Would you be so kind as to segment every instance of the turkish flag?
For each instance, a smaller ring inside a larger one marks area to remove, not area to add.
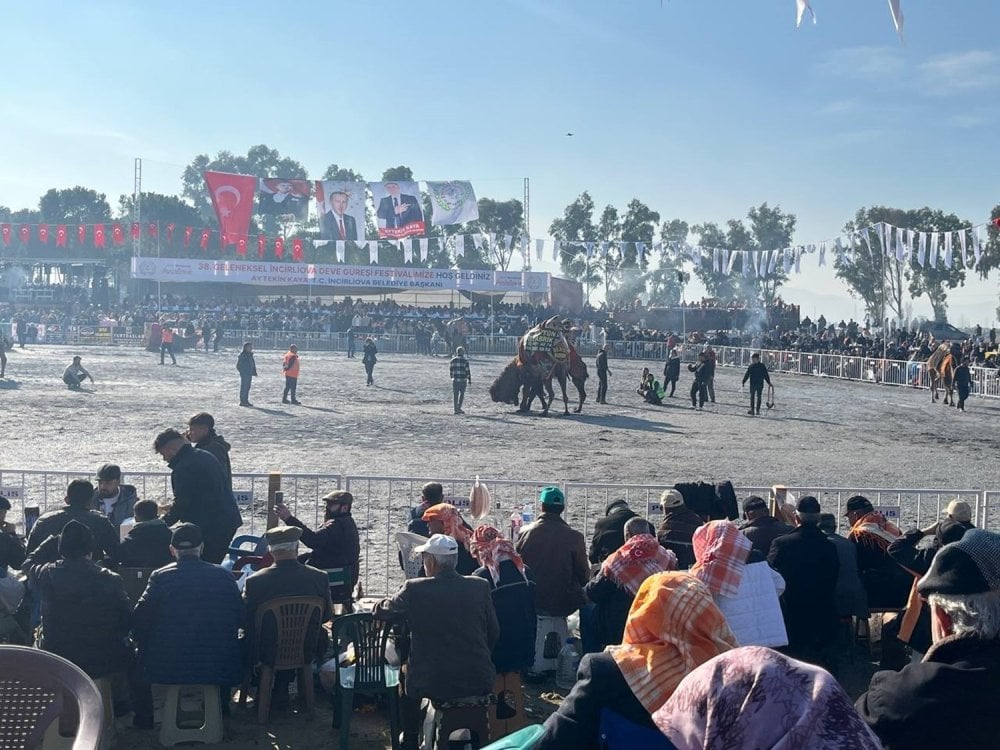
[[[19,229],[20,240],[22,244],[27,244],[30,240],[30,226],[27,224],[22,224]]]
[[[86,225],[80,224],[77,228],[77,236],[79,245],[84,245],[86,240]]]
[[[38,232],[39,240],[44,244],[48,244],[49,236],[49,224],[40,224],[38,227]]]
[[[301,238],[294,238],[292,244],[292,249],[293,261],[300,262],[304,259],[303,246],[303,242]]]
[[[1000,229],[1000,217],[996,218],[992,220],[993,225],[999,229]]]
[[[281,237],[275,239],[274,249],[275,257],[282,258],[284,253],[284,241]]]
[[[253,176],[207,171],[204,176],[219,223],[223,246],[237,243],[239,239],[247,237],[258,183],[258,179]]]
[[[190,247],[192,236],[194,229],[193,227],[186,227],[184,231],[183,246],[186,248]]]
[[[67,243],[67,229],[66,225],[58,225],[56,232],[56,247],[66,247]]]
[[[141,232],[139,222],[132,222],[130,231],[130,235],[133,240],[139,240]]]
[[[175,228],[175,223],[168,223],[166,227],[166,240],[168,244],[172,244],[173,240],[173,236]]]
[[[236,245],[237,245],[236,251],[239,256],[244,256],[247,254],[248,236],[242,236],[238,238]]]
[[[95,224],[93,232],[93,240],[95,248],[106,248],[105,239],[105,228],[104,224]]]
[[[148,236],[152,238],[158,238],[158,222],[149,222],[147,229]]]
[[[261,259],[265,256],[266,240],[266,236],[261,234],[257,236],[257,243],[258,255]]]
[[[209,243],[210,233],[210,229],[204,229],[201,231],[200,242],[200,247],[202,251],[206,251]]]
[[[0,237],[1,235],[4,246],[9,246],[11,239],[11,234],[12,228],[10,223],[5,223],[0,226]]]
[[[112,238],[114,245],[119,246],[124,245],[124,233],[122,225],[119,223],[112,224]]]

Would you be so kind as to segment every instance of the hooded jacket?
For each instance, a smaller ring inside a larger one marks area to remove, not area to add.
[[[209,432],[205,439],[195,444],[195,447],[210,453],[218,460],[223,469],[226,480],[227,488],[230,493],[232,492],[232,470],[229,454],[231,446],[222,436],[217,433],[212,429]]]
[[[595,564],[599,563],[624,544],[624,527],[628,520],[639,515],[628,506],[627,501],[619,499],[609,503],[606,509],[606,516],[595,523],[594,534],[590,547],[588,558],[591,563]],[[651,524],[650,533],[655,533]]]
[[[131,528],[128,534],[111,557],[112,564],[116,566],[142,568],[158,568],[171,564],[174,560],[169,548],[172,532],[162,519],[158,518],[147,521],[140,522]]]

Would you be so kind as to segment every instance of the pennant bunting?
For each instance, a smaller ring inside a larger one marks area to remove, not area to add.
[[[124,243],[124,230],[121,223],[114,223],[112,226],[112,241],[115,246],[122,246]],[[137,239],[135,233],[133,233],[133,239]]]
[[[464,257],[465,253],[465,247],[466,235],[455,235],[455,253],[456,257]]]
[[[193,227],[186,227],[184,231],[183,238],[183,248],[189,248],[190,246],[194,229]]]
[[[951,269],[953,264],[953,260],[952,231],[944,232],[944,264],[946,268]]]
[[[264,258],[266,253],[266,246],[267,240],[265,234],[257,234],[257,249],[259,258]]]
[[[922,267],[926,266],[927,252],[927,241],[928,233],[923,231],[918,232],[918,238],[916,258],[918,265]]]
[[[816,22],[816,16],[810,4],[809,0],[796,0],[796,28],[800,27],[805,13],[808,10],[811,15],[812,21],[815,26]]]
[[[11,230],[12,232],[11,224],[7,223],[3,223],[0,227],[0,237],[2,240],[4,246],[9,246],[11,241]]]
[[[377,240],[371,240],[367,242],[368,251],[369,251],[370,264],[377,264],[379,257],[379,244]]]
[[[176,224],[172,222],[166,224],[166,241],[168,245],[173,245],[173,238]]]
[[[967,245],[966,229],[963,229],[958,231],[959,242],[963,268],[968,268]]]
[[[585,242],[584,245],[586,249],[586,257],[589,258],[593,257],[595,244],[594,242]]]
[[[418,242],[419,253],[418,257],[421,262],[426,261],[429,257],[429,238],[421,238]]]
[[[338,262],[343,263],[345,262],[346,252],[346,240],[337,240],[335,243],[336,258]]]
[[[275,257],[281,259],[284,255],[284,239],[281,237],[276,237],[274,244],[274,253]]]
[[[931,241],[929,259],[929,266],[934,267],[938,264],[939,248],[941,237],[939,233],[936,232],[931,234]]]
[[[738,253],[724,249],[725,259],[724,257],[725,272],[726,276],[731,275],[732,271]]]
[[[559,257],[561,242],[560,240],[553,240],[553,248],[552,261],[558,261]]]

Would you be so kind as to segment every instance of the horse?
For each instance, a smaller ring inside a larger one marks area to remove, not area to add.
[[[932,403],[938,401],[938,388],[942,386],[945,392],[943,404],[955,406],[953,392],[956,363],[947,344],[941,344],[930,356],[926,361],[927,371],[930,378],[930,387],[932,395]]]
[[[536,369],[522,364],[516,356],[508,364],[490,386],[489,391],[492,401],[500,403],[507,403],[518,406],[518,411],[524,413],[529,412],[531,404],[536,396],[540,399],[543,409],[543,415],[547,415],[551,400],[546,402],[544,391],[544,381]]]

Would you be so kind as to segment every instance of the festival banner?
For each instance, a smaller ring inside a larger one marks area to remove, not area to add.
[[[467,181],[427,181],[426,184],[430,199],[432,210],[431,224],[440,226],[453,225],[478,220],[479,216],[477,200],[471,182]]]
[[[298,221],[303,222],[307,219],[311,185],[309,181],[301,179],[275,178],[261,178],[259,182],[257,199],[258,203],[258,212],[262,214],[281,216],[293,216]]]
[[[336,264],[280,263],[249,260],[209,260],[194,258],[175,258],[135,257],[132,261],[132,278],[165,282],[229,282],[256,285],[294,285],[307,284],[317,286],[390,289],[403,290],[442,290],[497,291],[548,293],[550,285],[550,274],[542,272],[528,272],[340,265]]]
[[[365,183],[345,181],[315,181],[316,212],[319,219],[321,241],[363,241],[366,235],[366,200]]]
[[[247,236],[253,210],[253,198],[258,181],[256,177],[245,175],[206,171],[204,176],[216,214],[221,232],[221,247],[237,243],[240,238]]]
[[[415,182],[386,181],[369,183],[376,209],[379,239],[400,239],[406,237],[424,235],[426,230],[424,218],[420,203],[419,185]]]

